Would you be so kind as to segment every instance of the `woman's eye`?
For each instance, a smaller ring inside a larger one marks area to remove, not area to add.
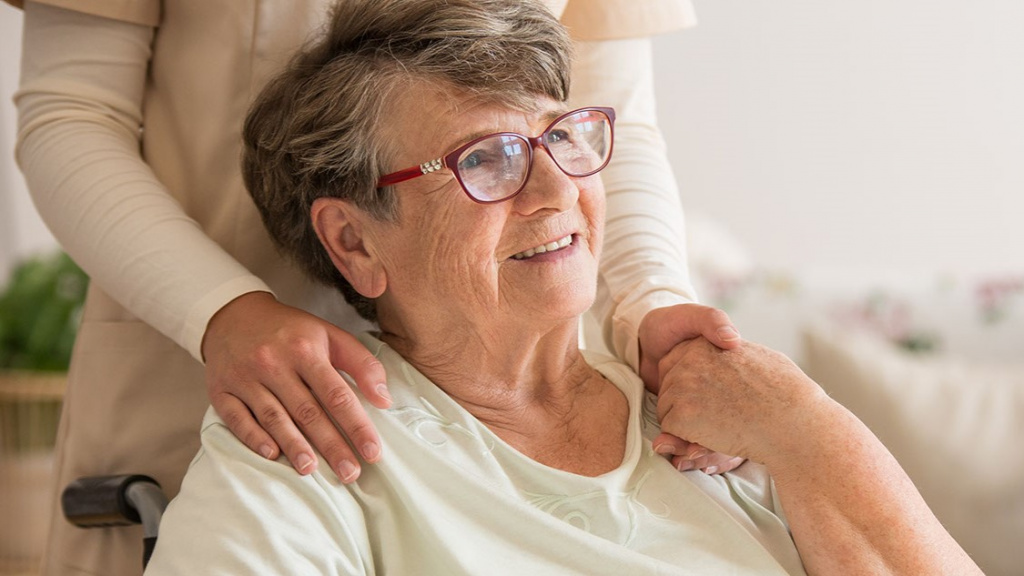
[[[554,129],[549,131],[547,135],[547,143],[553,143],[568,141],[572,139],[568,131],[563,129]]]
[[[459,169],[471,169],[480,166],[484,161],[482,154],[478,151],[468,154],[459,161]]]

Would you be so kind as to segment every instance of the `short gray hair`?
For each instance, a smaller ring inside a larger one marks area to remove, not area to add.
[[[248,115],[244,126],[243,177],[266,227],[279,248],[317,281],[337,287],[364,318],[376,322],[375,303],[357,293],[338,271],[318,239],[309,217],[313,201],[321,197],[345,198],[380,220],[394,220],[398,200],[391,190],[376,187],[391,152],[380,129],[398,89],[415,80],[435,83],[443,89],[454,89],[484,101],[500,103],[521,110],[531,110],[540,94],[564,103],[568,97],[572,45],[566,31],[540,2],[533,0],[341,0],[332,13],[323,36],[299,52],[287,67],[261,91]]]

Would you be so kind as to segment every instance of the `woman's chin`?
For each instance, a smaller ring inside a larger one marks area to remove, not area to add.
[[[529,258],[505,261],[502,272],[503,299],[518,308],[517,313],[532,315],[537,313],[548,318],[574,318],[588,310],[595,300],[597,281],[597,260],[585,245],[574,244],[563,249],[535,255]]]
[[[554,323],[578,318],[588,310],[594,304],[596,293],[596,277],[592,281],[581,280],[545,287],[534,285],[530,291],[522,297],[508,300],[515,308],[512,316],[519,319],[534,318],[540,321]],[[548,326],[539,326],[541,330]]]

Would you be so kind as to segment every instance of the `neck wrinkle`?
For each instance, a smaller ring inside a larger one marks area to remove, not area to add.
[[[541,408],[552,413],[571,411],[577,391],[595,373],[584,360],[578,346],[578,322],[568,321],[546,333],[516,334],[511,330],[491,329],[484,331],[462,330],[438,330],[412,335],[381,323],[381,339],[430,380],[482,422],[506,428],[523,414]]]

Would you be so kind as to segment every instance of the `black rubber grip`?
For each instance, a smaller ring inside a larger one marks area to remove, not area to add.
[[[64,515],[72,524],[85,528],[116,526],[121,526],[140,523],[140,515],[124,496],[128,486],[136,482],[148,482],[160,486],[155,480],[145,475],[118,475],[80,478],[68,485],[62,493],[61,502]]]

